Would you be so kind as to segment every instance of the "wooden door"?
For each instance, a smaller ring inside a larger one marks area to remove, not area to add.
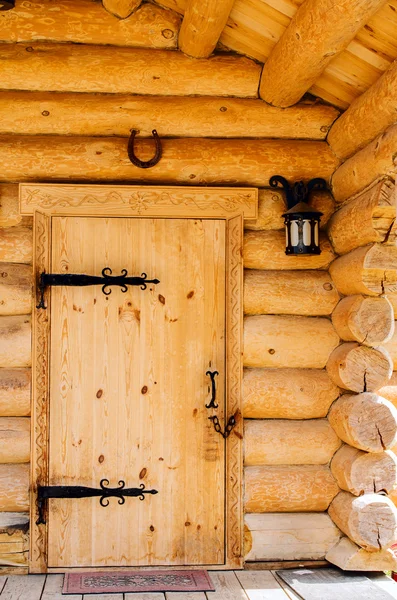
[[[101,506],[98,498],[50,499],[48,511],[48,567],[221,564],[225,562],[225,441],[214,429],[205,404],[210,400],[208,370],[217,370],[217,413],[222,423],[224,416],[225,361],[225,220],[68,217],[52,217],[52,273],[81,273],[100,275],[103,267],[110,267],[116,276],[125,268],[130,276],[147,273],[149,279],[158,278],[161,283],[146,288],[129,287],[126,293],[114,286],[110,295],[103,295],[101,286],[79,287],[52,287],[51,292],[50,412],[49,417],[49,485],[100,487],[100,481],[107,478],[110,487],[118,487],[118,481],[124,481],[127,488],[143,486],[159,491],[156,495],[146,495],[144,500],[128,496],[122,504],[110,497],[108,506]]]

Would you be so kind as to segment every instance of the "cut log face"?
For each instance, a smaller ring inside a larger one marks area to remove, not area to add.
[[[5,315],[22,315],[30,313],[32,309],[33,276],[32,267],[24,264],[0,263],[0,316]]]
[[[328,227],[328,234],[335,251],[339,254],[345,254],[358,247],[376,242],[395,246],[397,233],[396,220],[395,185],[390,178],[377,183],[340,208],[331,218]]]
[[[245,458],[244,462],[246,466],[274,465],[327,464],[333,456],[341,443],[327,419],[321,419],[301,421],[277,420],[246,420],[244,422],[245,434]]]
[[[0,512],[6,511],[13,512],[25,512],[29,510],[29,473],[30,469],[28,464],[0,464]]]
[[[0,463],[28,463],[30,458],[30,418],[0,417]]]
[[[360,294],[372,296],[378,296],[392,292],[397,292],[397,247],[376,244],[356,249],[347,254],[336,259],[330,266],[330,272],[332,279],[340,293],[347,296],[351,295]]]
[[[364,297],[360,294],[343,298],[336,307],[332,315],[332,322],[336,331],[341,338],[346,341],[355,341],[368,346],[378,346],[389,341],[392,337],[395,330],[394,319],[394,312],[390,301],[385,297],[376,298],[372,297]]]
[[[389,341],[385,343],[385,348],[388,352],[392,360],[394,369],[397,370],[397,331],[395,327],[393,335]]]
[[[27,367],[31,366],[31,317],[26,315],[24,316],[4,316],[0,317],[0,367],[4,368]]]
[[[329,507],[329,513],[332,519],[342,532],[346,534],[351,540],[369,552],[374,552],[388,548],[397,541],[397,509],[388,497],[376,494],[366,494],[358,498],[347,492],[343,491],[338,494]]]
[[[330,315],[339,300],[339,295],[328,273],[321,271],[272,271],[252,270],[246,269],[244,275],[244,313],[248,315],[263,314],[290,314],[312,316]]]
[[[340,539],[341,533],[326,513],[272,513],[268,514],[245,514],[245,527],[244,553],[246,561],[307,560],[322,560],[325,555]]]
[[[330,354],[339,342],[339,338],[328,319],[291,316],[260,315],[246,317],[244,321],[244,367],[259,367],[324,368]]]
[[[351,446],[369,452],[382,452],[387,449],[391,449],[397,442],[397,410],[390,402],[374,393],[362,393],[355,395],[347,394],[338,399],[331,407],[328,418],[338,437]]]
[[[383,397],[389,401],[395,406],[397,407],[397,372],[393,370],[393,373],[388,383],[378,391],[378,394]]]
[[[255,466],[245,467],[245,512],[250,513],[283,512],[322,512],[326,510],[339,489],[328,467],[312,465],[303,466]]]
[[[388,352],[382,347],[372,348],[353,342],[342,344],[332,352],[327,363],[327,372],[336,385],[344,389],[359,392],[374,392],[386,385],[392,374],[393,368],[393,364]]]
[[[284,231],[246,231],[244,237],[244,264],[247,269],[290,270],[300,270],[319,269],[326,270],[335,257],[330,242],[326,236],[320,234],[320,241],[321,255],[293,256],[287,256],[285,253],[285,235]]]
[[[30,415],[31,376],[31,370],[22,368],[18,369],[8,369],[0,368],[0,417],[21,417]]]
[[[327,561],[335,565],[343,570],[358,571],[386,571],[390,570],[395,571],[397,568],[397,558],[392,549],[381,550],[374,552],[369,552],[358,546],[346,537],[343,537],[337,544],[328,551],[325,557]]]
[[[246,220],[244,224],[245,229],[252,230],[279,230],[284,228],[282,215],[286,210],[286,202],[284,193],[276,189],[263,189],[259,190],[258,207],[258,218],[255,220]],[[324,229],[335,210],[335,203],[331,195],[327,192],[313,191],[311,195],[309,203],[314,209],[323,213],[320,223],[320,227]],[[0,117],[2,116],[1,109],[1,93],[0,96]],[[273,107],[269,107],[273,110],[278,110]],[[279,131],[277,137],[281,137]],[[249,130],[252,131],[251,125]],[[239,102],[244,102],[240,99]]]
[[[19,226],[0,229],[0,261],[6,263],[26,263],[30,264],[32,261],[33,233],[31,228]]]
[[[388,493],[397,485],[397,459],[395,455],[392,451],[388,451],[376,453],[367,453],[347,445],[343,445],[336,453],[331,462],[331,470],[340,488],[351,493],[357,497],[365,493],[377,493],[381,492]]]
[[[339,395],[339,389],[331,380],[325,370],[313,369],[277,369],[245,368],[243,379],[243,411],[244,417],[252,419],[313,419],[327,416],[330,405]]]

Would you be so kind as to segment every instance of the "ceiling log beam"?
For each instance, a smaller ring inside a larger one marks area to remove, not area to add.
[[[227,22],[229,15],[235,0],[189,0],[185,12],[184,17],[179,34],[179,49],[189,56],[197,58],[203,58],[207,57],[212,53]]]
[[[384,4],[384,0],[306,0],[301,6],[272,52],[264,67],[260,85],[260,97],[274,106],[287,107],[297,103],[311,87],[332,59],[345,49],[361,28],[380,7]]]
[[[261,66],[248,58],[225,55],[214,56],[208,59],[192,59],[179,52],[138,48],[127,48],[93,45],[37,43],[33,44],[0,44],[0,55],[1,69],[0,90],[14,89],[36,91],[126,93],[156,95],[187,95],[257,97]]]
[[[138,9],[141,4],[142,0],[102,0],[103,5],[106,10],[113,15],[121,19],[125,19]]]
[[[397,120],[396,108],[397,102],[397,61],[395,61],[385,73],[364,93],[358,97],[333,125],[328,136],[328,141],[332,149],[339,158],[343,160],[349,157],[368,144]]]

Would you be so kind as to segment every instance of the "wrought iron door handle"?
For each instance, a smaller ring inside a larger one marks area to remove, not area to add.
[[[160,161],[162,154],[162,148],[161,141],[155,128],[152,132],[154,138],[155,144],[156,149],[154,157],[146,161],[142,161],[135,155],[134,148],[134,143],[136,134],[138,133],[137,130],[131,130],[131,134],[128,143],[128,156],[131,163],[140,168],[150,168],[156,165]]]
[[[218,371],[208,371],[207,370],[206,375],[210,376],[211,380],[212,390],[212,395],[210,403],[205,405],[207,409],[208,408],[218,408],[218,404],[215,403],[216,397],[216,387],[215,376],[220,374],[219,373]]]

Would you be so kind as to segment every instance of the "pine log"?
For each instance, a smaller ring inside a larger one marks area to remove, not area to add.
[[[389,493],[397,484],[397,459],[394,453],[389,450],[377,453],[368,453],[352,447],[348,445],[343,445],[336,453],[331,462],[331,471],[341,489],[349,492],[356,496],[359,496],[365,493],[377,493],[382,492]]]
[[[0,567],[7,566],[17,567],[27,565],[29,556],[29,536],[21,529],[14,529],[0,534]]]
[[[21,369],[0,369],[0,417],[24,417],[30,415],[31,374],[30,369],[19,368]]]
[[[390,340],[386,343],[385,344],[385,348],[388,352],[392,360],[394,370],[397,370],[397,328],[395,327],[394,333]]]
[[[332,322],[336,331],[341,338],[346,341],[357,341],[368,346],[377,346],[390,340],[395,330],[394,319],[394,312],[391,304],[387,297],[365,297],[361,295],[355,295],[346,297],[339,302],[332,315]]]
[[[17,225],[21,222],[22,218],[19,212],[19,192],[17,184],[2,184],[0,187],[0,228],[13,226]]]
[[[89,138],[61,136],[0,136],[0,159],[2,166],[0,177],[2,181],[69,180],[92,182],[101,181],[144,182],[199,185],[204,184],[220,184],[265,186],[274,172],[281,172],[290,179],[302,178],[309,179],[314,176],[329,177],[335,165],[335,160],[325,142],[288,140],[212,139],[182,138],[162,140],[163,156],[159,163],[151,169],[142,169],[133,165],[129,160],[127,152],[127,140],[123,138]],[[324,245],[324,257],[298,257],[297,262],[305,264],[302,268],[310,268],[311,264],[328,264],[333,256],[329,242]],[[154,156],[153,139],[137,139],[135,153],[144,161]]]
[[[0,417],[0,463],[28,463],[30,458],[30,419],[25,417],[20,418],[10,417]]]
[[[307,560],[320,560],[324,558],[326,553],[337,543],[340,538],[341,533],[326,513],[272,513],[268,514],[246,514],[244,518],[245,526],[244,553],[246,561]]]
[[[332,178],[332,189],[334,197],[337,202],[341,202],[351,197],[365,189],[377,179],[395,173],[396,167],[395,156],[397,141],[397,123],[388,128],[384,133],[379,136],[364,148],[341,165],[335,172]]]
[[[329,320],[325,318],[313,318],[294,316],[283,316],[262,315],[246,317],[244,321],[244,367],[280,367],[321,369],[325,366],[330,354],[339,343],[339,339]]]
[[[14,530],[22,530],[27,532],[29,528],[29,514],[21,512],[6,512],[0,511],[0,533],[4,533],[8,531]]]
[[[328,417],[331,425],[341,440],[354,447],[369,452],[381,452],[392,447],[397,444],[397,409],[387,400],[373,393],[367,392],[355,395],[346,394],[340,397],[331,407]]]
[[[344,389],[359,392],[375,392],[385,385],[389,380],[392,374],[393,368],[392,360],[388,353],[383,347],[373,348],[361,345],[354,342],[348,342],[341,345],[333,350],[327,363],[327,372],[336,385]]]
[[[38,91],[126,93],[157,95],[206,95],[248,97],[256,97],[261,66],[248,58],[229,55],[219,55],[204,59],[192,59],[179,52],[165,50],[77,44],[30,43],[28,44],[0,44],[0,58],[2,66],[1,90],[14,89]]]
[[[395,406],[397,407],[397,372],[393,370],[393,373],[388,383],[378,391],[378,394],[391,402]]]
[[[397,248],[392,246],[386,246],[378,244],[374,244],[369,246],[358,248],[343,256],[336,259],[330,266],[330,274],[339,292],[346,296],[357,294],[362,294],[372,296],[377,296],[393,292],[397,292]]]
[[[131,128],[139,129],[141,136],[151,137],[153,128],[157,130],[160,137],[195,137],[232,138],[236,137],[273,138],[324,140],[328,128],[338,114],[333,107],[320,104],[315,105],[299,104],[287,110],[272,107],[260,100],[255,99],[212,97],[145,96],[63,93],[3,91],[0,95],[0,134],[35,135],[110,136],[129,137]],[[268,189],[259,191],[265,202],[260,220],[270,219],[272,223],[277,222],[276,229],[283,228],[281,214],[286,210],[282,191]],[[311,204],[325,214],[320,220],[323,226],[334,211],[335,204],[329,192],[312,192]],[[271,215],[267,218],[264,213],[272,207]]]
[[[32,309],[32,305],[33,275],[31,266],[23,264],[4,263],[0,263],[0,315],[21,315],[30,313]]]
[[[243,411],[244,417],[254,419],[312,419],[324,417],[328,414],[329,408],[334,400],[339,396],[339,390],[333,383],[325,371],[316,369],[274,369],[246,368],[243,374]]]
[[[31,365],[31,318],[27,315],[22,316],[4,316],[0,317],[0,368],[28,367]]]
[[[33,233],[31,228],[22,226],[17,226],[1,229],[0,230],[0,261],[3,263],[31,263],[32,259]]]
[[[295,104],[312,86],[331,60],[347,47],[358,31],[383,4],[385,0],[357,0],[347,3],[342,0],[307,0],[298,9],[289,25],[271,53],[264,66],[260,86],[260,96],[267,102],[273,105],[285,107]]]
[[[274,230],[284,229],[284,222],[282,215],[286,210],[286,202],[284,192],[276,189],[259,189],[258,208],[258,218],[255,220],[245,220],[244,225],[245,229],[254,230]],[[313,191],[308,205],[323,213],[320,223],[320,228],[324,229],[335,210],[335,203],[331,195],[327,192]],[[286,110],[284,109],[277,109],[268,105],[264,104],[269,110]],[[2,116],[1,105],[1,92],[0,95],[0,117]],[[237,100],[240,102],[255,102],[257,101]],[[2,130],[3,124],[0,120],[0,131]],[[292,108],[285,111],[287,115]],[[248,131],[252,132],[251,125]]]
[[[140,7],[142,0],[102,0],[103,5],[108,12],[112,14],[121,19],[125,19],[131,15],[135,11]],[[172,38],[174,37],[176,32],[171,32],[173,33]]]
[[[244,464],[248,466],[275,465],[302,465],[306,464],[315,465],[328,463],[340,446],[341,442],[330,425],[327,419],[320,419],[300,421],[278,420],[244,420],[245,455]]]
[[[376,552],[369,552],[358,546],[347,537],[343,537],[339,542],[328,551],[325,558],[329,562],[335,565],[345,571],[384,571],[397,570],[397,558],[392,549],[380,550]]]
[[[287,314],[309,316],[330,315],[339,301],[339,295],[327,272],[321,271],[279,271],[245,270],[244,277],[244,313],[248,315],[263,314]]]
[[[0,511],[21,512],[29,511],[29,473],[30,469],[28,464],[0,464]]]
[[[220,36],[228,20],[229,15],[235,0],[223,0],[220,2],[217,0],[188,0],[178,38],[179,49],[187,55],[198,58],[204,58],[209,56],[214,50],[218,42]]]
[[[285,235],[284,231],[246,231],[244,237],[244,264],[246,268],[251,269],[286,270],[306,270],[315,269],[326,270],[335,257],[330,242],[326,236],[320,234],[320,243],[321,255],[289,256],[285,255]]]
[[[333,125],[328,135],[328,142],[337,156],[344,160],[364,147],[396,121],[396,106],[395,99],[397,95],[397,62],[395,61],[363,94],[359,95]]]
[[[397,294],[396,292],[394,293],[387,293],[387,297],[391,304],[395,315],[397,315]]]
[[[374,494],[366,494],[357,498],[348,492],[342,491],[334,499],[329,508],[329,513],[332,519],[342,532],[346,534],[351,540],[369,552],[373,552],[389,548],[397,539],[397,510],[390,499],[385,496]]]
[[[376,242],[392,245],[396,244],[397,231],[396,222],[396,214],[395,185],[393,181],[388,178],[377,183],[340,208],[332,217],[328,225],[328,235],[336,253],[343,254],[349,252],[355,248]]]
[[[166,10],[153,4],[145,4],[130,18],[123,23],[104,11],[100,3],[87,0],[62,0],[55,4],[50,0],[43,0],[28,3],[21,0],[16,0],[15,8],[9,12],[3,12],[1,19],[0,42],[31,42],[38,41],[69,42],[83,44],[108,44],[114,46],[129,46],[151,48],[175,48],[181,18],[173,11]]]
[[[322,512],[326,510],[339,489],[328,467],[316,465],[306,465],[302,466],[250,466],[244,468],[245,480],[245,513],[282,512]]]

